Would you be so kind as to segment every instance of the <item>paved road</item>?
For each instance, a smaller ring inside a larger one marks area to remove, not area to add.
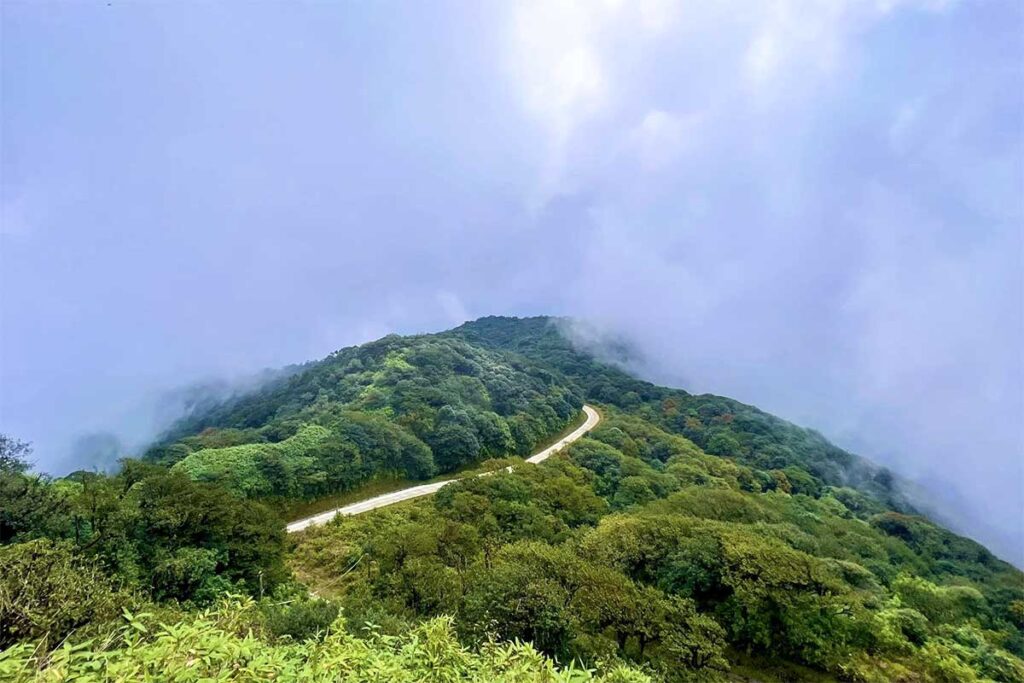
[[[301,531],[312,526],[324,525],[339,515],[353,515],[434,493],[446,485],[458,480],[457,478],[438,482],[414,486],[374,497],[289,523],[286,528],[289,533]],[[583,436],[600,422],[600,416],[596,410],[587,404],[582,407],[587,418],[582,425],[559,441],[527,458],[526,462],[535,464],[541,462]]]

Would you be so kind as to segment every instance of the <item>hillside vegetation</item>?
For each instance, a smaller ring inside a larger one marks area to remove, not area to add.
[[[121,473],[50,481],[27,474],[16,442],[6,441],[0,485],[0,623],[0,670],[58,680],[77,675],[126,680],[181,669],[186,680],[214,677],[256,680],[278,671],[281,678],[347,680],[703,680],[1024,681],[1024,575],[980,546],[931,522],[905,503],[896,476],[830,444],[824,437],[733,400],[651,385],[569,343],[554,319],[484,318],[439,335],[388,337],[299,368],[259,389],[185,418],[140,461],[126,461]],[[526,454],[574,420],[584,399],[601,410],[604,419],[588,436],[539,466],[526,465],[449,485],[432,497],[345,519],[286,539],[274,504],[352,490],[377,477],[427,478],[494,459]]]
[[[218,483],[245,497],[311,497],[345,490],[376,476],[397,476],[417,480],[452,471],[486,458],[527,453],[549,435],[561,429],[579,413],[583,399],[553,373],[519,355],[475,346],[453,337],[434,336],[406,337],[390,336],[376,342],[342,350],[260,390],[179,422],[166,442],[150,450],[146,457],[188,473],[195,480]]]
[[[287,683],[362,683],[368,681],[407,683],[462,681],[477,683],[588,683],[650,683],[649,676],[621,665],[600,673],[572,666],[561,668],[527,644],[490,644],[473,653],[459,643],[447,618],[426,621],[399,637],[371,632],[360,638],[346,633],[342,618],[320,637],[299,642],[274,640],[271,634],[252,629],[261,619],[251,600],[232,600],[195,615],[182,615],[182,620],[172,625],[162,624],[151,614],[124,614],[123,623],[100,639],[64,646],[51,652],[43,670],[31,643],[20,644],[0,653],[0,676],[3,680],[80,681],[106,681],[172,680],[183,681],[233,680],[257,683],[272,680]]]

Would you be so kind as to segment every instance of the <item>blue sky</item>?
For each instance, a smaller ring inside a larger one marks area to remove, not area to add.
[[[2,3],[2,224],[0,264],[0,429],[36,442],[39,467],[59,472],[82,435],[113,431],[130,449],[158,428],[152,410],[165,391],[208,377],[240,377],[393,332],[432,331],[485,314],[566,314],[587,318],[598,331],[627,335],[645,353],[647,376],[695,391],[730,395],[799,422],[922,483],[946,520],[1020,562],[1024,554],[1024,301],[1022,226],[1024,222],[1024,21],[1019,3],[962,1],[776,2],[262,3]]]

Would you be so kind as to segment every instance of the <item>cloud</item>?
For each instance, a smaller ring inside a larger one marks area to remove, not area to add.
[[[605,51],[607,41],[617,39],[625,29],[646,36],[656,36],[667,28],[678,14],[679,4],[663,0],[647,0],[635,4],[618,1],[592,2],[585,0],[534,1],[516,3],[509,22],[510,28],[506,46],[508,68],[524,109],[543,128],[544,150],[538,179],[528,203],[536,211],[554,196],[574,189],[567,183],[566,174],[573,138],[581,126],[608,113],[609,104],[618,94],[610,78],[611,66]]]
[[[399,15],[372,4],[318,5],[300,13],[260,4],[240,18],[209,4],[119,14],[119,23],[90,5],[5,6],[3,167],[5,226],[31,225],[5,241],[0,280],[0,428],[35,442],[40,463],[53,467],[81,433],[113,431],[129,449],[154,431],[142,408],[163,390],[213,376],[234,377],[313,358],[390,332],[413,333],[445,328],[471,315],[549,313],[590,318],[597,334],[631,339],[644,353],[650,379],[731,396],[823,431],[844,445],[920,479],[946,500],[947,519],[1008,555],[1021,549],[1023,339],[1020,186],[1024,185],[1019,2],[687,2],[516,2],[503,7],[411,5]]]
[[[647,113],[639,124],[627,134],[630,145],[635,151],[641,165],[646,171],[657,171],[675,160],[694,139],[698,132],[703,117],[699,114],[694,114],[685,119],[660,110],[652,110]]]
[[[904,11],[947,12],[955,3],[951,0],[820,0],[809,2],[805,0],[776,0],[761,4],[744,59],[746,77],[750,85],[757,90],[778,89],[784,82],[796,77],[806,80],[832,76],[851,48],[856,48],[858,35],[870,30],[893,13]]]
[[[0,206],[0,236],[14,239],[28,237],[33,231],[33,222],[30,218],[30,210],[27,200],[22,196],[9,200],[4,200]]]
[[[826,432],[841,443],[927,484],[953,527],[976,534],[1020,563],[1024,546],[1024,438],[1013,417],[1022,413],[1024,310],[1021,255],[1022,97],[1007,85],[1021,74],[1006,61],[1020,17],[966,16],[955,2],[847,2],[746,4],[740,20],[729,19],[727,9],[700,6],[681,9],[668,33],[644,33],[618,16],[593,43],[608,94],[599,115],[574,128],[572,149],[563,155],[562,175],[577,183],[561,190],[585,201],[588,230],[579,277],[573,287],[573,308],[612,336],[624,335],[641,348],[650,378],[737,397]],[[957,31],[964,22],[992,21],[983,47]],[[609,149],[614,153],[573,154],[580,149]],[[931,41],[918,48],[911,43],[922,32]],[[979,522],[1000,517],[999,532]]]
[[[437,302],[453,327],[472,319],[461,299],[455,293],[448,291],[439,291],[436,295]]]
[[[609,9],[601,4],[568,1],[530,2],[518,4],[511,20],[509,65],[515,85],[520,91],[522,106],[542,127],[546,140],[547,151],[542,162],[537,202],[542,202],[559,190],[569,141],[577,126],[586,118],[595,114],[605,103],[608,97],[606,75],[597,55],[597,38]]]
[[[919,118],[920,102],[908,102],[902,104],[897,111],[889,128],[889,141],[895,153],[904,154],[915,135],[916,124]]]

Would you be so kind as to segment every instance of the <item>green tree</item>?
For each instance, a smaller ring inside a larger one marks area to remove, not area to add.
[[[452,471],[479,458],[481,451],[481,445],[478,439],[471,419],[466,411],[456,409],[446,404],[438,413],[433,432],[428,441],[435,459],[441,471]]]
[[[742,446],[735,436],[728,432],[724,431],[718,431],[708,441],[706,449],[708,453],[728,457],[734,457],[740,455],[742,451]]]
[[[30,444],[0,433],[0,545],[19,540],[25,540],[43,535],[57,535],[65,528],[67,517],[67,507],[65,497],[55,489],[47,477],[28,473],[30,465],[28,458],[33,451]]]
[[[0,473],[5,474],[11,473],[22,474],[31,466],[28,459],[32,451],[31,444],[17,439],[6,434],[0,433]]]

